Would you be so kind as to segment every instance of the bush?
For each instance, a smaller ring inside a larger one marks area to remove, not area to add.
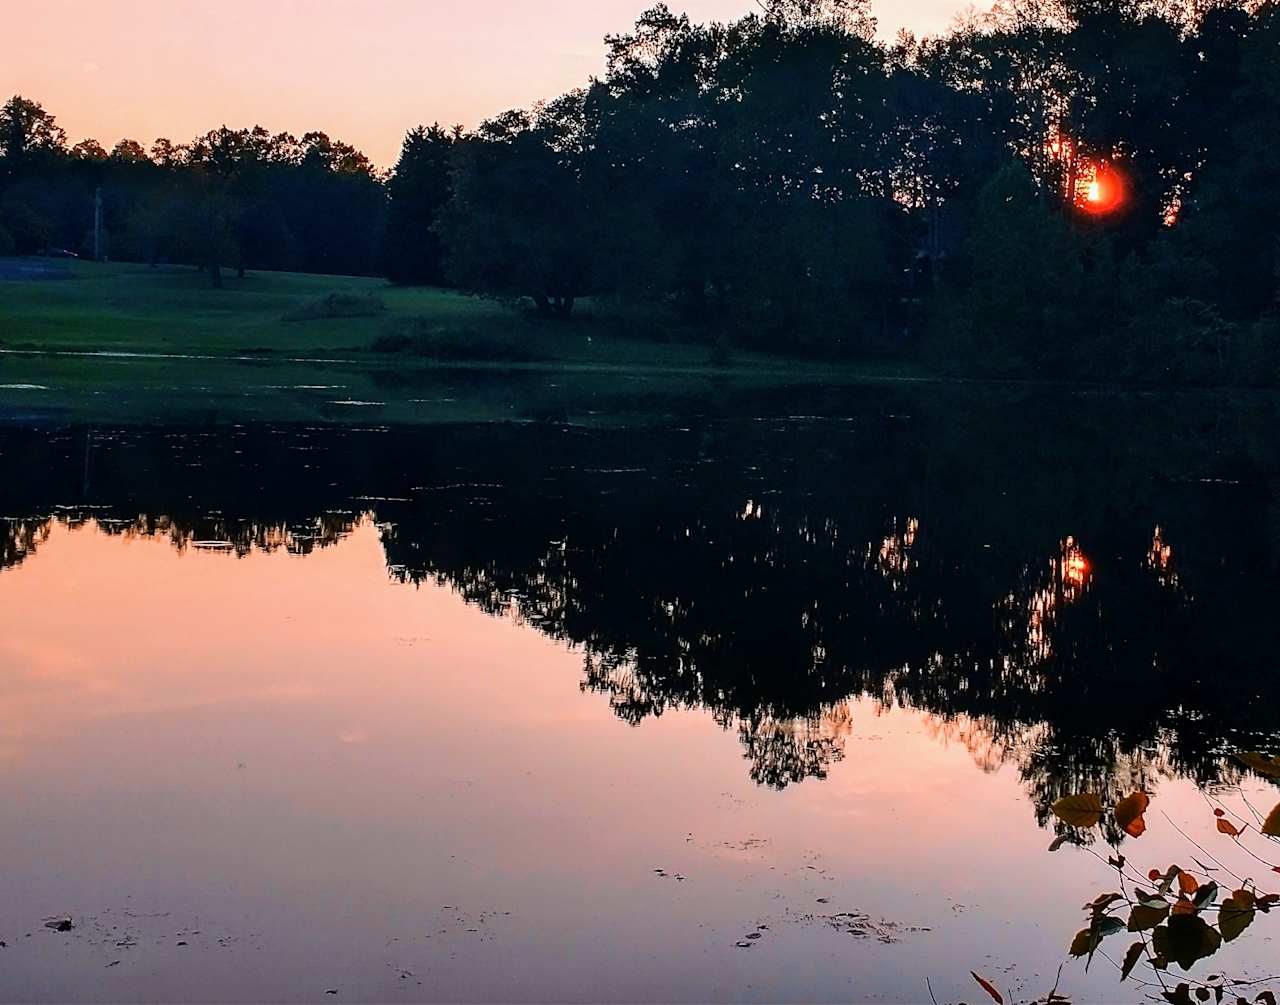
[[[399,320],[370,345],[374,352],[389,354],[403,354],[445,361],[472,361],[518,363],[536,362],[549,358],[546,354],[512,338],[488,332],[445,327],[426,318],[414,317]]]
[[[708,360],[710,365],[717,367],[725,367],[731,365],[734,361],[734,347],[732,341],[727,334],[721,333],[717,337],[711,347]]]
[[[376,316],[385,312],[386,308],[382,298],[373,293],[331,292],[321,297],[307,301],[284,316],[284,321],[306,321],[328,319]]]
[[[1215,385],[1229,382],[1238,364],[1238,346],[1242,333],[1239,326],[1224,319],[1214,306],[1192,298],[1170,298],[1157,308],[1140,316],[1133,326],[1132,349],[1142,365],[1134,368],[1140,379],[1179,386]]]

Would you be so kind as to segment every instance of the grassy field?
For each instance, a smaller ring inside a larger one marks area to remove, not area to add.
[[[709,348],[697,342],[622,336],[620,328],[644,328],[644,319],[588,303],[568,322],[538,319],[493,301],[430,288],[397,288],[377,279],[277,273],[224,274],[224,289],[213,289],[207,276],[189,268],[74,262],[23,263],[8,259],[12,275],[18,264],[59,271],[67,279],[0,279],[0,347],[11,350],[117,352],[224,356],[261,355],[307,358],[359,358],[373,354],[378,340],[404,333],[427,334],[427,349],[404,354],[430,358],[433,339],[441,344],[444,357],[453,362],[539,362],[620,366],[703,367],[709,364]],[[348,299],[371,298],[385,309],[369,316],[295,318],[325,313],[324,298],[334,295]],[[735,362],[745,366],[765,361],[745,356]],[[5,260],[0,260],[0,277],[5,276]]]
[[[838,370],[822,364],[738,353],[725,360],[703,344],[646,328],[647,320],[602,304],[585,304],[580,316],[566,322],[536,319],[495,302],[434,289],[392,287],[382,280],[278,273],[226,274],[224,289],[212,289],[207,276],[190,268],[34,260],[0,259],[0,418],[59,416],[98,421],[162,421],[176,416],[337,421],[458,421],[651,413],[706,398],[728,383],[743,387],[903,377],[894,371]]]

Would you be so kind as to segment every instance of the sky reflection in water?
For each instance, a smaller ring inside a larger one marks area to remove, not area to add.
[[[715,428],[665,434],[683,447],[613,432],[458,430],[453,436],[287,430],[249,433],[95,432],[86,468],[84,431],[5,432],[0,462],[43,472],[0,491],[8,526],[0,583],[0,788],[11,822],[0,834],[3,998],[313,999],[334,988],[342,1000],[922,1000],[926,975],[941,998],[974,997],[970,968],[1027,997],[1047,992],[1086,902],[1108,884],[1106,870],[1080,849],[1045,851],[1055,831],[1047,805],[1066,791],[1153,791],[1152,825],[1135,853],[1145,863],[1187,862],[1187,843],[1163,823],[1162,810],[1206,845],[1220,838],[1195,783],[1231,777],[1230,747],[1265,748],[1275,696],[1261,663],[1276,629],[1252,620],[1270,586],[1270,459],[1186,446],[1169,482],[1138,470],[1100,499],[1090,479],[1108,480],[1122,459],[1063,451],[1043,481],[1034,461],[956,478],[959,445],[904,433],[878,478],[859,473],[886,445],[867,431],[822,423],[760,431],[732,454]],[[1254,976],[1276,954],[1266,917],[1212,966]],[[1116,998],[1116,973],[1069,963],[1062,986],[1079,1000]],[[64,912],[78,919],[73,933],[46,931],[40,920]],[[1213,675],[1199,669],[1212,639],[1221,654]],[[1244,784],[1264,804],[1277,790],[1253,778]]]

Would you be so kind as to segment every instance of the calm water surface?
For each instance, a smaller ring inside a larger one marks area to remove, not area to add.
[[[919,1001],[977,999],[976,969],[1022,1001],[1047,994],[1063,961],[1061,990],[1079,1001],[1137,1001],[1108,959],[1068,959],[1082,904],[1114,885],[1107,844],[1046,850],[1062,828],[1049,806],[1067,793],[1153,794],[1145,836],[1109,835],[1140,869],[1216,855],[1225,868],[1245,869],[1206,801],[1231,783],[1266,812],[1280,791],[1231,757],[1280,745],[1275,613],[1280,474],[1274,408],[1268,402],[866,390],[609,425],[563,421],[431,428],[260,426],[102,428],[29,421],[0,429],[0,924],[2,1000]],[[1280,917],[1272,914],[1194,971],[1260,979],[1280,968]],[[76,927],[59,933],[43,922],[66,915]],[[1117,961],[1131,938],[1102,946]],[[1261,890],[1267,867],[1245,859]]]

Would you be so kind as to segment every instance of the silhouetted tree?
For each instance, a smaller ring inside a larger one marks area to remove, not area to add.
[[[394,283],[440,285],[445,281],[443,248],[437,228],[443,209],[451,197],[450,167],[453,147],[462,137],[460,128],[448,133],[436,124],[428,128],[416,127],[406,135],[399,160],[387,183],[388,199],[387,222],[382,249],[384,274]]]
[[[531,298],[542,315],[568,317],[577,298],[596,290],[601,266],[595,244],[598,223],[583,175],[584,154],[588,139],[585,93],[576,91],[530,113],[512,112],[483,124],[477,131],[458,142],[453,179],[453,197],[439,224],[448,251],[447,268],[450,279],[464,289],[498,296]]]
[[[18,252],[78,246],[86,232],[94,189],[101,187],[113,251],[140,259],[198,262],[217,280],[222,266],[386,275],[398,283],[452,283],[466,292],[532,302],[543,315],[566,316],[580,297],[604,295],[670,318],[692,338],[820,356],[924,356],[955,371],[1171,382],[1272,382],[1280,378],[1280,351],[1275,343],[1280,196],[1273,177],[1280,122],[1280,8],[1274,0],[1173,4],[1163,0],[999,0],[988,12],[966,14],[944,35],[881,42],[863,0],[764,0],[733,22],[700,24],[660,3],[642,13],[631,30],[605,38],[605,71],[579,91],[492,119],[471,134],[419,127],[407,134],[396,170],[384,179],[360,151],[319,131],[302,135],[222,127],[183,145],[157,139],[149,156],[129,140],[109,152],[88,139],[71,149],[51,114],[17,96],[0,109],[0,222]]]

